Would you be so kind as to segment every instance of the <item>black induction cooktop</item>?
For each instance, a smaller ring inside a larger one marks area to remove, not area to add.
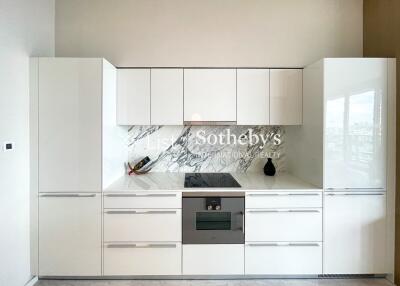
[[[240,184],[235,180],[231,174],[227,173],[185,173],[185,180],[184,187],[187,188],[241,188]]]

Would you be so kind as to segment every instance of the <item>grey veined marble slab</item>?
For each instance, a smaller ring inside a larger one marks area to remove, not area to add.
[[[285,170],[285,134],[284,127],[278,126],[133,126],[128,129],[128,160],[132,162],[137,161],[148,155],[152,161],[150,166],[154,172],[236,172],[261,171],[268,157],[272,157],[278,173]]]
[[[384,279],[378,279],[372,278],[370,279],[270,279],[230,280],[41,280],[34,286],[390,286],[395,285]]]

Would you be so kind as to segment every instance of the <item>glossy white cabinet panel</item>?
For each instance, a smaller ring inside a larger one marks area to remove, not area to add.
[[[39,276],[101,276],[101,270],[101,196],[98,194],[56,194],[41,194],[39,198]]]
[[[184,121],[236,121],[236,69],[184,69]]]
[[[48,58],[39,58],[39,93],[38,118],[39,192],[100,192],[102,188],[101,184],[102,164],[101,136],[102,132],[102,81],[103,71],[101,59]]]
[[[269,113],[270,109],[269,102],[269,93],[270,85],[269,79],[270,73],[269,69],[237,69],[237,125],[269,125]]]
[[[270,125],[301,125],[302,123],[303,95],[302,97],[303,89],[303,71],[300,69],[272,69],[270,72]]]
[[[250,209],[246,210],[246,227],[245,238],[246,242],[255,241],[322,241],[322,209],[306,209],[301,208],[297,209]]]
[[[264,243],[246,243],[245,250],[245,275],[317,275],[322,274],[322,243],[316,242],[292,242],[288,243],[274,242],[268,242]]]
[[[134,209],[159,208],[167,209],[166,208],[178,209],[182,209],[182,193],[167,192],[165,191],[161,193],[153,192],[145,191],[147,192],[138,192],[120,193],[118,194],[114,193],[110,193],[104,194],[104,208],[130,208]]]
[[[385,193],[337,192],[325,194],[324,223],[324,274],[382,274],[387,272],[386,265],[386,198]]]
[[[324,156],[324,188],[386,188],[386,154],[387,110],[387,59],[325,59],[324,64],[325,99]]]
[[[162,69],[151,69],[151,125],[183,125],[183,69],[169,69],[166,68]]]
[[[130,241],[166,241],[179,242],[182,240],[181,233],[181,210],[161,209],[117,209],[113,210],[105,210],[104,217],[104,241],[108,242],[123,241],[125,242]]]
[[[150,125],[150,83],[150,69],[118,69],[117,74],[117,123],[120,125]]]
[[[183,275],[244,275],[244,245],[236,244],[215,244],[211,245],[203,244],[201,245],[183,245],[182,248],[182,263]]]
[[[106,243],[104,246],[104,275],[158,275],[181,275],[181,243],[150,243]]]
[[[311,208],[322,208],[322,192],[315,192],[307,190],[306,191],[286,192],[278,191],[280,192],[246,192],[246,208]]]

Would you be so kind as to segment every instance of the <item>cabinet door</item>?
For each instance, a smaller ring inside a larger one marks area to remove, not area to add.
[[[184,69],[184,120],[190,122],[214,121],[227,122],[236,122],[236,69]]]
[[[151,69],[151,125],[183,125],[183,69]]]
[[[65,58],[57,59],[45,58],[39,60],[39,143],[39,192],[101,192],[101,173],[102,163],[101,159],[102,107],[102,61],[98,59],[69,59]]]
[[[270,125],[302,125],[302,82],[303,78],[301,69],[275,69],[270,71]]]
[[[237,69],[237,125],[269,125],[269,74],[271,72],[267,69]]]
[[[96,276],[101,275],[101,199],[100,195],[92,194],[41,194],[39,201],[39,276]]]
[[[384,193],[329,193],[325,194],[324,225],[324,274],[383,274],[387,272],[385,267],[386,215],[386,199]]]
[[[387,59],[328,59],[324,61],[325,103],[324,136],[324,188],[386,188],[386,159],[387,107]]]
[[[150,69],[119,69],[117,72],[117,123],[120,125],[150,125]]]

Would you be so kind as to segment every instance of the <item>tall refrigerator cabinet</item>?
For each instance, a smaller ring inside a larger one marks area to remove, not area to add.
[[[310,174],[304,173],[304,177],[324,187],[324,231],[323,274],[386,274],[390,272],[388,237],[387,204],[395,190],[390,189],[392,193],[386,191],[393,186],[387,174],[394,171],[388,169],[390,158],[395,153],[393,138],[393,101],[395,97],[395,60],[376,58],[328,58],[304,68],[304,80],[305,112],[310,119],[305,118],[305,129],[310,128],[319,135],[312,134],[312,139],[323,148],[315,148],[309,151],[310,162],[319,162],[313,165],[320,170]],[[307,124],[307,120],[314,121],[320,117],[320,122]]]

